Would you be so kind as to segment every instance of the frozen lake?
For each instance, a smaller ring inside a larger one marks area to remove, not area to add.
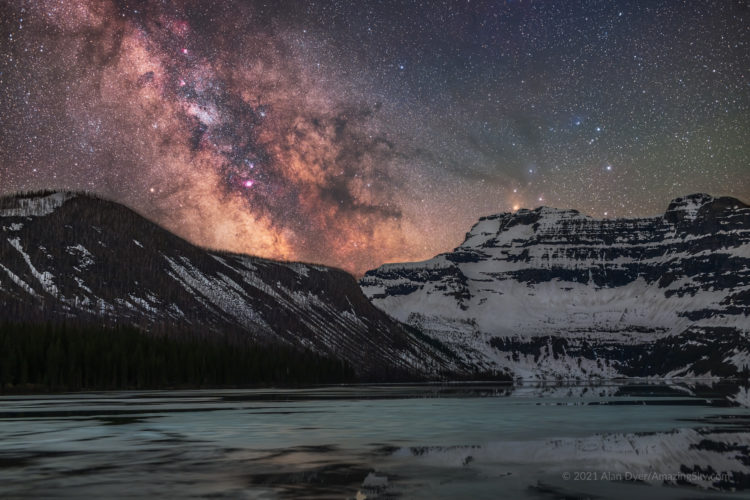
[[[624,498],[750,498],[750,416],[747,387],[683,385],[514,386],[471,384],[444,386],[420,385],[357,386],[291,389],[120,392],[0,397],[0,497],[90,497],[363,498]]]

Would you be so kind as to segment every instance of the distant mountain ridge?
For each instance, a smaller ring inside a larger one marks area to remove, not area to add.
[[[47,192],[0,197],[0,322],[70,321],[105,326],[132,325],[147,331],[182,331],[200,335],[229,334],[268,344],[282,344],[345,360],[366,380],[430,379],[495,374],[500,378],[555,379],[638,377],[748,377],[750,356],[750,207],[738,200],[699,194],[673,200],[663,216],[637,219],[596,220],[578,212],[545,207],[483,217],[467,234],[464,242],[453,251],[420,263],[388,264],[366,274],[359,284],[345,271],[316,265],[276,261],[198,248],[121,205],[83,193]]]
[[[362,378],[378,380],[435,376],[446,368],[445,356],[370,304],[351,275],[343,271],[322,266],[281,262],[203,249],[193,245],[149,221],[124,206],[89,195],[69,192],[49,192],[0,197],[0,321],[36,322],[50,320],[109,325],[134,325],[147,331],[172,330],[209,335],[220,333],[243,336],[264,343],[280,343],[346,360]]]
[[[451,347],[466,364],[523,378],[736,376],[747,372],[750,362],[750,207],[738,199],[697,194],[673,200],[662,217],[596,220],[573,210],[561,210],[544,207],[483,217],[471,228],[460,247],[424,262],[384,265],[361,278],[360,287],[378,308]]]

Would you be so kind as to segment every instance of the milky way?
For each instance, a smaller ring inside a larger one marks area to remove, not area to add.
[[[480,215],[542,205],[577,208],[600,218],[661,213],[670,198],[700,191],[750,198],[748,9],[746,2],[427,2],[362,2],[1,1],[2,21],[0,36],[0,192],[49,188],[87,189],[122,202],[200,245],[273,257],[328,263],[357,273],[387,261],[426,258],[459,244],[463,234]]]

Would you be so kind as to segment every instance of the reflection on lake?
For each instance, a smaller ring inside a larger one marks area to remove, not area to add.
[[[507,386],[487,384],[439,386],[357,386],[302,389],[125,392],[0,397],[0,497],[109,497],[376,498],[650,498],[745,498],[750,492],[750,399],[747,388],[726,384],[690,385]]]

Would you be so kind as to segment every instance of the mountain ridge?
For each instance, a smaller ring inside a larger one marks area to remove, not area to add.
[[[67,321],[111,325],[128,324],[145,330],[178,329],[209,336],[218,333],[239,335],[264,343],[279,343],[347,360],[362,378],[377,380],[435,376],[446,368],[444,356],[370,304],[351,275],[336,268],[291,262],[283,262],[197,247],[122,205],[85,193],[50,191],[0,197],[0,303],[5,321]]]
[[[716,345],[733,336],[725,358],[710,365],[716,370],[735,374],[747,369],[747,350],[736,346],[750,336],[750,207],[738,199],[698,193],[670,201],[664,215],[637,219],[594,219],[575,210],[541,207],[481,217],[466,234],[464,242],[453,250],[421,262],[388,264],[366,273],[359,283],[373,303],[396,319],[419,328],[458,351],[465,362],[507,372],[514,377],[539,378],[586,377],[711,375],[700,359],[681,365],[652,358],[650,362],[665,367],[661,370],[633,367],[633,355],[645,359],[665,345],[677,345],[676,337],[690,343],[700,336],[717,336]],[[713,356],[710,345],[704,345],[701,356]],[[596,348],[609,351],[607,355],[597,356]],[[636,354],[631,346],[641,345]]]
[[[0,304],[6,321],[70,320],[111,325],[128,324],[151,332],[174,326],[204,335],[222,332],[266,343],[280,343],[343,359],[352,365],[362,379],[373,380],[458,378],[492,374],[502,379],[570,379],[636,377],[747,377],[750,352],[750,207],[738,199],[697,194],[672,200],[664,215],[637,219],[594,219],[575,210],[542,207],[480,217],[455,249],[422,262],[384,265],[357,281],[344,270],[313,264],[278,261],[197,247],[124,206],[87,193],[48,191],[0,197]]]

